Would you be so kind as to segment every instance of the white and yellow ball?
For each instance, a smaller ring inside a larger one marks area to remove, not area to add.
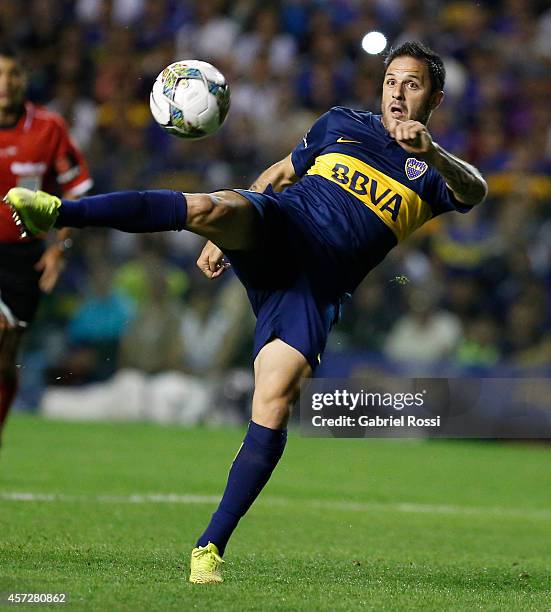
[[[224,121],[230,107],[230,90],[225,78],[220,71],[209,63],[197,60],[183,60],[171,64],[160,73],[155,81],[150,96],[150,108],[156,122],[166,131],[179,137],[189,139],[199,139],[210,135],[217,131]]]

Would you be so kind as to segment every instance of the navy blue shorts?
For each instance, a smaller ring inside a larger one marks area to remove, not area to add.
[[[314,370],[319,363],[331,328],[338,318],[340,307],[340,298],[329,293],[308,254],[303,252],[304,241],[282,213],[278,203],[278,195],[269,190],[263,194],[244,190],[234,190],[252,202],[259,215],[258,230],[260,232],[257,249],[245,251],[224,251],[234,270],[244,286],[257,319],[254,342],[254,358],[271,339],[278,338],[299,351]]]

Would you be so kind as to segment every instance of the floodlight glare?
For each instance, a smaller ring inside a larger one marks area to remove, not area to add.
[[[385,48],[387,44],[387,40],[385,36],[381,32],[375,31],[371,31],[364,36],[362,40],[362,47],[365,52],[373,55],[381,53]]]

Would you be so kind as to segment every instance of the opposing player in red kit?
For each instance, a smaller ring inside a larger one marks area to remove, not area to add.
[[[0,197],[4,196],[11,187],[20,186],[56,192],[65,197],[78,197],[88,191],[92,183],[83,157],[69,137],[67,127],[60,116],[25,100],[26,76],[22,62],[15,50],[5,46],[0,46]],[[0,207],[0,443],[5,422],[17,389],[16,359],[22,335],[32,320],[37,308],[41,292],[49,293],[55,286],[63,266],[63,252],[69,244],[67,230],[59,230],[55,239],[50,246],[45,247],[45,240],[21,236],[8,207]]]

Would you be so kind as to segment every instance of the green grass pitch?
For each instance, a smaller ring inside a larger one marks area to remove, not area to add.
[[[71,603],[57,608],[88,610],[437,610],[551,610],[551,448],[539,445],[459,441],[332,440],[306,439],[291,433],[284,457],[262,496],[239,527],[226,552],[225,581],[222,585],[190,585],[187,581],[190,548],[207,521],[224,486],[227,470],[243,436],[243,430],[166,428],[145,424],[86,424],[43,421],[37,418],[16,416],[10,422],[0,460],[0,592],[67,592]]]

